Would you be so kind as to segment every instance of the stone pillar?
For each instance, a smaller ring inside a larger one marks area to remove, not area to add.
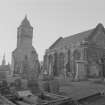
[[[54,55],[54,59],[53,70],[53,75],[56,76],[58,75],[57,68],[57,53],[55,51]]]
[[[98,60],[100,61],[98,61],[100,65],[101,68],[100,71],[101,69],[100,76],[102,79],[102,81],[105,77],[105,73],[104,68],[105,70],[105,64],[104,57],[100,59]]]
[[[53,74],[52,73],[52,64],[50,62],[49,67],[49,75]]]
[[[54,54],[52,52],[49,56],[49,65],[48,72],[49,70],[49,75],[53,75],[53,71],[54,61]]]
[[[76,63],[76,72],[75,79],[77,80],[79,77],[79,72],[78,74],[79,70],[78,71],[79,67],[78,69],[79,65],[78,67],[79,63]]]
[[[63,69],[64,75],[65,80],[67,77],[67,70],[68,58],[68,49],[66,47],[64,50],[64,71]]]
[[[49,55],[47,53],[46,58],[46,62],[45,60],[46,64],[44,65],[46,65],[44,69],[46,70],[43,70],[47,72],[48,75],[49,71]]]

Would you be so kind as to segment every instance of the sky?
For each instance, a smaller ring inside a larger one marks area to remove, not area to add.
[[[49,48],[60,36],[65,37],[78,33],[82,32],[95,27],[98,23],[102,23],[105,27],[105,0],[0,0],[0,63],[1,63],[4,53],[5,53],[7,63],[10,62],[11,64],[11,55],[12,51],[16,48],[17,38],[17,28],[21,23],[21,22],[24,18],[26,14],[30,22],[34,29],[33,36],[33,45],[35,48],[38,54],[39,58],[39,60],[43,60],[43,55],[45,54],[45,50]]]

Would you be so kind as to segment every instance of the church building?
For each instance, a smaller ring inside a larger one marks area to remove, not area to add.
[[[96,27],[80,33],[66,37],[61,37],[52,44],[46,51],[44,58],[44,71],[46,71],[49,75],[58,76],[62,75],[62,76],[66,77],[70,77],[74,79],[78,79],[95,78],[101,78],[105,77],[105,29],[104,27],[100,22]]]
[[[16,49],[12,52],[12,65],[11,67],[12,71],[12,75],[15,76],[20,76],[24,78],[33,78],[38,76],[38,74],[40,67],[38,57],[38,55],[35,49],[32,44],[33,34],[33,28],[30,23],[28,19],[27,20],[27,16],[25,16],[25,17],[21,23],[22,24],[18,27],[17,32],[17,45]]]

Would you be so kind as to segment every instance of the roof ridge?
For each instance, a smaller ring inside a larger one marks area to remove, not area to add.
[[[70,35],[66,37],[63,38],[65,39],[69,37],[73,37],[79,35],[77,34],[82,34],[93,30],[96,28],[91,28],[93,29],[89,29],[85,31],[85,30],[81,32],[76,33],[76,34]]]
[[[49,48],[50,49],[52,49],[53,46],[61,40],[63,39],[63,37],[59,37]]]
[[[52,49],[52,48],[57,48],[57,47],[62,46],[62,47],[68,44],[70,45],[70,44],[77,44],[83,40],[85,39],[88,40],[89,39],[90,40],[90,38],[94,36],[94,34],[96,31],[98,27],[101,27],[105,34],[105,29],[104,26],[102,24],[97,24],[96,27],[89,29],[85,31],[79,32],[80,33],[74,34],[74,35],[69,35],[69,36],[65,37],[62,38],[62,37],[59,38],[51,45],[51,47],[49,47],[49,49]],[[60,38],[61,38],[61,39]],[[62,39],[62,40],[61,40]],[[60,41],[59,41],[60,40]]]

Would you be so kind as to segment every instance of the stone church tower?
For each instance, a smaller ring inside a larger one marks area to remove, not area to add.
[[[37,53],[36,52],[36,51],[32,45],[33,33],[33,28],[28,20],[26,16],[25,17],[21,23],[22,24],[18,27],[17,32],[17,47],[12,53],[12,73],[14,76],[18,76],[16,75],[21,76],[26,78],[30,77],[29,76],[33,78],[35,76],[37,76],[40,68],[38,67],[40,67]]]

